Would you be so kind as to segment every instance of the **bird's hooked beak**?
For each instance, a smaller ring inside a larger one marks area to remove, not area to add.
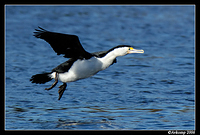
[[[128,50],[127,54],[134,53],[144,53],[144,50],[142,50],[134,49],[133,47],[129,47],[129,50]]]

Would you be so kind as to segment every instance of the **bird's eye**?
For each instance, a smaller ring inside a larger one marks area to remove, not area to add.
[[[133,50],[133,47],[129,47],[129,50]]]

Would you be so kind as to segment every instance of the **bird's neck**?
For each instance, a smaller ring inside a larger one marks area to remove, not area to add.
[[[107,68],[112,64],[113,64],[113,60],[114,61],[116,57],[118,57],[117,53],[114,51],[112,51],[110,52],[103,57],[101,58],[100,59],[102,63],[102,70],[106,69]]]

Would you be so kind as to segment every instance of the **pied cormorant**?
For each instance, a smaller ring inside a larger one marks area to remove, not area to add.
[[[121,56],[132,53],[144,53],[144,51],[142,50],[137,50],[132,47],[128,45],[119,45],[107,51],[103,51],[91,53],[85,51],[80,42],[78,36],[74,35],[64,34],[53,32],[48,31],[40,27],[37,27],[40,29],[35,29],[34,35],[36,38],[40,38],[43,39],[50,44],[53,49],[57,54],[57,55],[64,54],[65,59],[66,58],[70,58],[69,60],[59,65],[50,72],[47,72],[39,74],[33,75],[30,80],[32,83],[36,83],[43,84],[55,78],[55,82],[49,88],[45,88],[45,90],[49,90],[56,86],[57,85],[59,79],[64,84],[58,87],[61,88],[58,90],[59,96],[58,100],[60,100],[67,86],[67,84],[65,83],[71,82],[90,77],[103,70],[107,68],[111,65],[115,63],[116,63],[116,57]]]

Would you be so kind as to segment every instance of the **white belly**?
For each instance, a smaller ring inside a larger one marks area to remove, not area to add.
[[[77,60],[68,71],[68,72],[63,73],[59,73],[58,75],[58,79],[63,82],[65,83],[69,82],[78,81],[76,80],[87,78],[92,76],[98,72],[102,70],[102,62],[97,58],[94,57],[88,60]],[[54,71],[51,75],[52,78],[55,78],[55,73]]]

